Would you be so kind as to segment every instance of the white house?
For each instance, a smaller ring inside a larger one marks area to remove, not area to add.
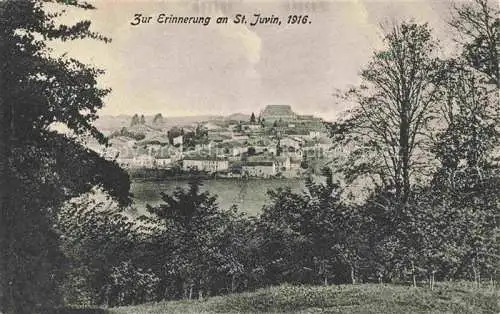
[[[275,161],[249,161],[242,166],[242,174],[253,177],[268,177],[276,175],[277,171],[277,167]]]
[[[187,171],[187,170],[191,170],[206,171],[212,173],[214,172],[225,171],[229,169],[229,164],[228,160],[219,158],[209,157],[186,157],[183,161],[183,169]]]
[[[318,131],[310,131],[309,134],[309,138],[311,139],[318,138],[322,136],[322,133]]]
[[[133,167],[144,168],[152,168],[154,165],[154,157],[153,157],[150,155],[138,155],[140,156],[136,156],[133,158],[131,166]]]
[[[301,139],[292,137],[286,137],[280,140],[280,145],[283,147],[292,147],[296,149],[298,149],[303,145],[303,141]]]
[[[235,140],[248,140],[249,138],[249,136],[245,134],[237,133],[233,133],[232,138]]]
[[[254,131],[257,130],[261,129],[263,127],[259,124],[249,124],[248,127],[249,129]]]
[[[173,145],[178,145],[176,144],[182,145],[183,143],[183,137],[181,134],[180,136],[174,137],[173,140]]]
[[[290,157],[286,156],[278,156],[280,157],[275,157],[274,160],[278,169],[278,170],[282,170],[287,171],[285,170],[290,170],[291,163],[290,162]]]
[[[165,168],[169,167],[172,163],[172,159],[168,157],[156,157],[154,161],[154,165],[159,168]]]
[[[302,160],[299,158],[291,158],[290,161],[290,170],[295,170],[300,169],[301,164]]]

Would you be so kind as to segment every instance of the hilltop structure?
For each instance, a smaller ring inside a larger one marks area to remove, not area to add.
[[[297,116],[289,105],[269,105],[261,112],[261,117],[265,119],[265,121],[269,122],[280,121],[278,120],[287,121],[291,121],[295,120]]]
[[[315,117],[312,115],[299,115],[293,111],[290,105],[267,105],[261,113],[261,118],[268,123],[273,123],[276,121],[286,123],[291,123],[306,124],[310,127],[317,127],[322,122],[322,118]]]

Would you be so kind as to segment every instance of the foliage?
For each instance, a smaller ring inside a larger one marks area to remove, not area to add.
[[[138,268],[129,261],[121,261],[119,265],[112,267],[110,274],[110,282],[106,284],[103,288],[106,292],[106,296],[109,306],[139,304],[149,302],[155,300],[160,280],[157,276],[151,269],[145,270]]]
[[[256,122],[256,118],[254,113],[252,112],[250,119],[250,123],[255,124]]]
[[[361,259],[367,271],[367,278],[402,282],[412,281],[414,286],[420,280],[427,279],[432,289],[435,280],[466,278],[480,282],[481,275],[496,279],[495,260],[498,256],[498,213],[499,177],[497,152],[499,147],[498,87],[491,87],[491,80],[485,80],[484,76],[495,77],[487,65],[496,55],[490,50],[481,48],[479,42],[464,43],[464,59],[438,60],[431,58],[437,48],[427,27],[403,23],[386,37],[389,49],[377,54],[362,74],[365,84],[360,89],[350,91],[358,105],[343,121],[330,125],[329,129],[339,145],[352,150],[345,160],[337,159],[334,164],[341,167],[348,185],[352,184],[356,178],[370,176],[375,184],[372,194],[358,206],[362,219],[361,228],[368,231],[366,244],[374,250],[361,252]],[[483,8],[473,11],[472,6],[457,7],[459,19],[453,22],[458,31],[466,32],[464,37],[476,35],[466,25],[476,27],[475,31],[499,32],[489,26],[492,9],[488,9],[484,1],[475,1]],[[472,52],[483,55],[472,59]],[[488,41],[498,36],[490,34]],[[474,62],[482,59],[483,65]],[[418,178],[417,171],[424,175]]]
[[[437,45],[428,26],[409,23],[402,23],[391,30],[385,37],[386,49],[374,54],[373,59],[361,73],[363,83],[359,88],[350,90],[346,96],[356,102],[357,106],[350,112],[350,116],[344,121],[331,127],[334,136],[339,144],[351,148],[349,156],[343,160],[339,160],[339,166],[343,171],[348,184],[364,177],[369,177],[377,185],[395,190],[396,196],[405,202],[409,199],[412,185],[416,180],[417,173],[422,171],[419,158],[425,151],[422,135],[426,130],[433,115],[433,106],[438,101],[436,84],[440,74],[437,60],[433,58]]]
[[[139,299],[136,285],[140,285],[140,271],[133,274],[136,270],[127,262],[134,257],[134,250],[139,240],[135,223],[121,212],[117,211],[117,204],[109,200],[97,201],[102,195],[94,195],[90,194],[74,199],[66,204],[57,214],[57,230],[61,237],[62,246],[70,270],[64,283],[64,293],[67,303],[71,304],[90,305],[94,304],[103,305],[118,305],[120,294],[122,299],[129,299],[135,290],[135,300]],[[135,278],[134,285],[130,285],[127,291],[114,292],[119,287],[125,287],[123,280],[131,280]],[[133,304],[124,302],[127,300],[120,300],[124,304]]]
[[[52,227],[58,207],[65,201],[89,190],[94,186],[102,187],[124,204],[128,202],[129,179],[126,173],[114,162],[106,161],[83,145],[82,136],[92,136],[104,144],[106,138],[91,124],[97,117],[96,113],[103,105],[102,99],[110,90],[97,87],[96,77],[103,72],[71,58],[52,56],[46,44],[50,40],[71,40],[83,38],[90,38],[105,41],[109,39],[90,31],[90,21],[82,21],[69,26],[57,24],[56,19],[61,13],[45,13],[43,1],[0,1],[0,91],[0,144],[1,211],[0,224],[0,310],[4,313],[31,313],[41,306],[56,305],[60,300],[58,287],[63,277],[64,259],[58,248],[58,239]],[[62,123],[71,131],[66,134],[57,133],[52,128],[54,122]],[[92,9],[91,5],[74,1],[56,1],[84,9]]]
[[[226,211],[219,210],[215,197],[199,190],[201,183],[198,179],[192,179],[187,190],[178,189],[171,195],[162,194],[163,203],[155,207],[148,207],[149,215],[140,217],[144,224],[144,231],[149,239],[145,244],[145,255],[143,260],[148,263],[160,277],[160,299],[166,298],[193,297],[193,293],[200,297],[209,294],[217,294],[222,292],[235,291],[247,270],[241,259],[247,253],[246,235],[251,228],[250,221],[246,220],[242,215],[237,213],[236,208]]]
[[[307,190],[302,194],[293,193],[288,189],[280,189],[268,192],[271,202],[269,206],[264,207],[259,222],[260,232],[262,239],[261,254],[267,258],[266,271],[266,276],[271,283],[278,283],[285,282],[326,284],[330,281],[341,282],[356,281],[355,275],[358,265],[359,224],[359,217],[355,209],[351,209],[340,203],[340,187],[332,181],[330,169],[325,169],[326,184],[318,184],[309,179],[307,183]]]
[[[152,122],[154,123],[152,124],[162,124],[164,122],[164,118],[161,113],[159,113],[155,115]]]
[[[487,78],[485,82],[499,86],[499,76],[500,24],[500,12],[498,8],[498,4],[494,1],[482,0],[474,0],[469,3],[455,6],[455,16],[449,24],[455,29],[459,36],[458,40],[463,46],[462,56],[474,69],[485,74]]]
[[[130,126],[132,126],[139,125],[140,123],[139,117],[138,114],[134,114],[131,120]]]
[[[137,141],[141,141],[142,140],[146,137],[144,133],[140,133],[131,131],[129,131],[125,126],[118,131],[113,132],[109,137],[110,139],[115,137],[122,136],[128,137],[133,139]]]

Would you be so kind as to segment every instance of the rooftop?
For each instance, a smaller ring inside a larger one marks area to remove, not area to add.
[[[267,166],[271,167],[274,166],[274,162],[272,161],[250,161],[246,163],[245,162],[244,166]]]
[[[187,156],[183,159],[186,160],[200,160],[217,161],[224,161],[227,159],[223,158],[207,156]]]
[[[267,116],[294,116],[295,114],[292,110],[291,106],[287,105],[269,105],[262,111],[262,116],[266,117]]]

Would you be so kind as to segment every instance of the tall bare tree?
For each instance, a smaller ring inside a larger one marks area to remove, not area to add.
[[[421,163],[419,154],[424,153],[422,135],[426,130],[428,123],[433,116],[433,106],[439,97],[435,82],[439,75],[437,61],[432,57],[438,43],[432,38],[429,26],[410,23],[403,23],[392,28],[385,37],[386,50],[375,53],[371,61],[361,74],[363,82],[360,88],[351,90],[348,95],[358,104],[345,122],[337,125],[334,132],[341,134],[341,146],[351,142],[352,151],[343,165],[348,181],[353,181],[363,175],[369,175],[375,182],[393,190],[399,202],[406,203],[410,196],[412,183]]]

